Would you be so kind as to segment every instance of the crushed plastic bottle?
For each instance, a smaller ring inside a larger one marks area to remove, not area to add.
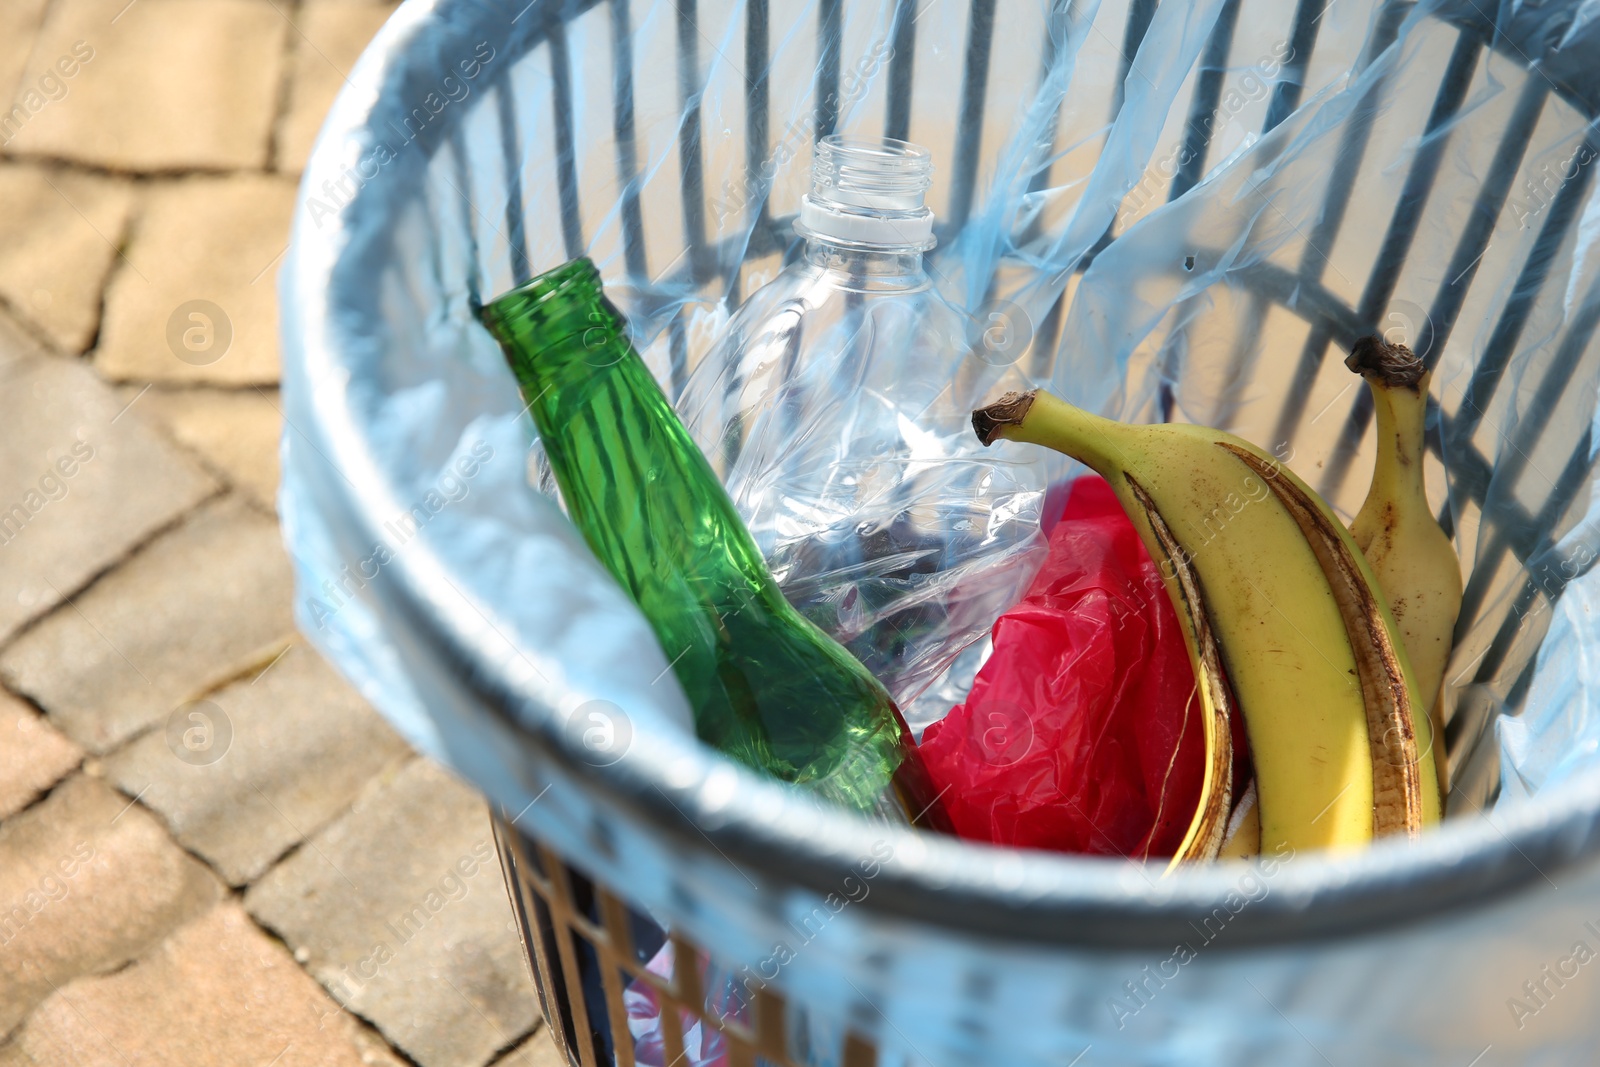
[[[970,411],[997,382],[991,367],[973,367],[972,323],[941,296],[925,268],[923,253],[934,246],[933,213],[923,202],[933,174],[930,153],[905,141],[844,139],[834,135],[816,144],[812,192],[804,198],[795,229],[806,241],[800,258],[752,295],[731,319],[724,337],[692,373],[678,405],[686,426],[712,462],[788,600],[864,662],[902,704],[919,694],[1023,592],[1044,551],[1039,519],[1044,495],[1035,466],[980,445],[970,426]]]

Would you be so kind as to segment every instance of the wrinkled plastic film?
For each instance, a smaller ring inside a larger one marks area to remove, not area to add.
[[[1019,598],[1042,554],[1039,526],[1043,497],[1036,463],[984,449],[971,430],[970,412],[982,397],[964,396],[952,386],[963,363],[972,361],[967,323],[934,292],[912,253],[860,256],[817,242],[805,257],[751,297],[717,345],[694,370],[678,405],[689,430],[709,457],[788,599],[865,663],[903,706],[928,686],[963,648],[984,636],[999,613]],[[891,274],[851,274],[867,260]]]

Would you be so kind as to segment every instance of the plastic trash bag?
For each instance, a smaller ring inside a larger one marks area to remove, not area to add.
[[[1191,663],[1178,621],[1159,572],[1110,488],[1097,476],[1074,481],[1064,516],[1049,533],[1049,557],[1021,602],[1003,614],[994,627],[993,650],[964,702],[923,734],[921,750],[935,784],[948,787],[946,806],[959,835],[1002,845],[1147,859],[1172,855],[1182,842],[1199,799],[1205,759],[1203,726]],[[1236,778],[1247,779],[1246,761],[1239,760]]]

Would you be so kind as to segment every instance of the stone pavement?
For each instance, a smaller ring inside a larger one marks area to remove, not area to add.
[[[0,115],[0,1065],[292,1067],[357,1064],[553,1067],[559,1059],[543,1028],[504,889],[483,800],[406,746],[293,630],[289,570],[273,515],[279,429],[274,271],[285,249],[294,188],[324,114],[362,48],[393,9],[384,0],[0,0],[0,91],[14,106]]]

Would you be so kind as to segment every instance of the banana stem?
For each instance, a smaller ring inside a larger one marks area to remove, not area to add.
[[[1364,337],[1355,343],[1345,364],[1368,381],[1375,409],[1378,453],[1373,481],[1367,498],[1370,503],[1392,502],[1427,508],[1423,463],[1424,428],[1430,371],[1405,345],[1390,343],[1378,337]]]
[[[1066,452],[1107,478],[1128,465],[1118,443],[1125,426],[1112,420],[1093,415],[1046,392],[1007,393],[994,403],[974,411],[972,419],[975,432],[986,446],[1000,439],[1036,444]]]

